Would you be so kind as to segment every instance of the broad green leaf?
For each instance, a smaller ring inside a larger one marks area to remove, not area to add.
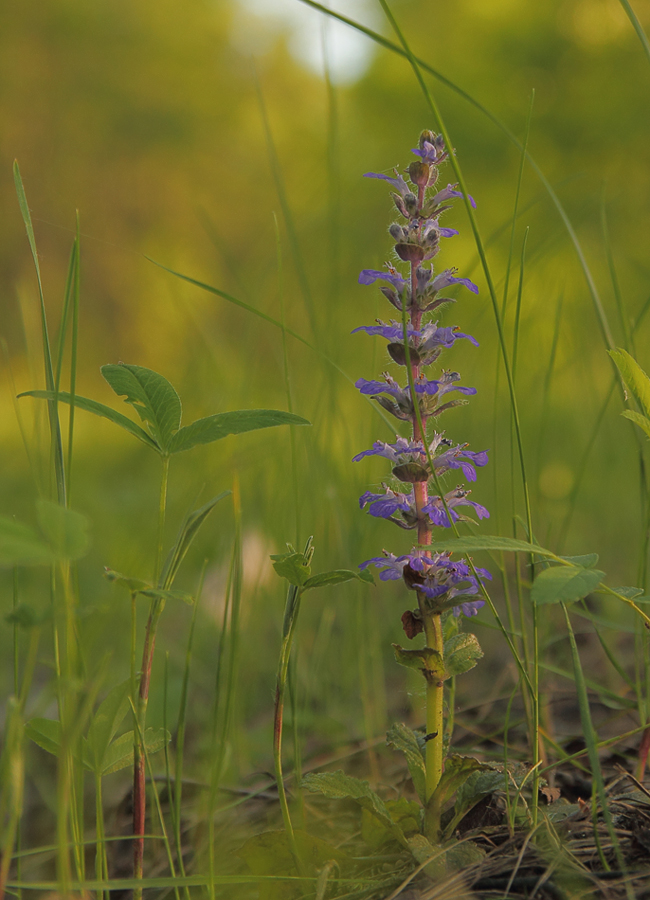
[[[425,836],[421,834],[417,834],[408,838],[408,847],[416,862],[420,865],[425,864],[428,860],[432,860],[424,869],[425,874],[436,881],[441,879],[446,873],[445,858],[439,847],[434,847]]]
[[[394,824],[398,826],[406,837],[419,833],[420,829],[420,820],[422,809],[420,805],[414,801],[409,801],[406,797],[402,797],[397,800],[388,800],[385,804]],[[375,816],[366,809],[362,809],[362,827],[361,832],[363,840],[373,848],[378,848],[387,841],[395,839],[393,833]]]
[[[586,568],[591,568],[599,561],[599,555],[595,553],[577,556],[563,556],[560,558],[574,565]]]
[[[110,743],[121,724],[129,708],[130,679],[127,680],[113,687],[96,711],[92,719],[87,735],[87,744],[93,770],[101,772],[103,759]]]
[[[405,649],[397,644],[392,644],[396,661],[401,665],[410,668],[421,670],[427,669],[435,674],[438,678],[443,679],[447,677],[442,656],[437,650],[428,647],[417,649]]]
[[[474,634],[461,632],[447,640],[444,645],[444,662],[447,673],[451,676],[459,675],[472,669],[484,655]]]
[[[104,572],[105,577],[110,581],[121,585],[125,587],[132,593],[137,593],[143,590],[151,589],[152,585],[144,580],[129,577],[123,575],[115,570],[105,567]]]
[[[439,783],[431,798],[430,803],[436,805],[440,810],[450,800],[453,795],[469,777],[474,772],[487,770],[492,768],[471,757],[460,756],[455,754],[447,757],[445,761],[445,768]]]
[[[332,773],[312,773],[305,776],[302,781],[302,785],[313,793],[319,793],[331,799],[352,799],[378,819],[403,846],[407,846],[406,840],[402,831],[393,821],[385,804],[381,799],[370,787],[368,782],[347,775],[340,770]]]
[[[101,762],[100,774],[104,776],[133,765],[134,755],[134,734],[132,730],[115,739],[107,748]],[[144,740],[147,753],[151,755],[163,748],[166,743],[171,739],[170,733],[163,728],[155,729],[149,728],[145,730]]]
[[[232,434],[238,434],[260,429],[282,425],[311,425],[309,421],[292,413],[276,410],[254,409],[221,413],[197,420],[193,423],[180,429],[172,438],[169,448],[169,453],[176,453],[188,450],[197,445],[211,443]]]
[[[89,524],[87,519],[79,513],[61,506],[54,502],[40,499],[36,501],[37,517],[40,527],[57,556],[62,559],[78,559],[84,556],[88,549],[90,541],[88,530]]]
[[[258,886],[260,900],[292,900],[303,897],[305,893],[304,883],[297,880],[298,875],[285,830],[263,832],[252,837],[235,854],[242,859],[254,875],[270,878],[268,882],[260,881]],[[343,864],[349,859],[345,853],[330,844],[299,829],[294,829],[294,836],[299,856],[311,876],[333,859]],[[295,877],[297,881],[281,880],[270,880],[274,877],[287,876]]]
[[[60,755],[62,739],[61,725],[59,721],[45,718],[34,718],[25,724],[25,734],[40,747],[49,753],[56,756]]]
[[[604,572],[594,569],[585,569],[580,567],[566,566],[558,566],[549,568],[541,572],[534,581],[531,591],[531,601],[537,605],[574,601],[585,597],[597,587],[605,576]]]
[[[321,573],[310,577],[304,582],[303,586],[304,590],[326,586],[341,584],[353,580],[359,580],[366,583],[370,583],[374,584],[374,580],[368,570],[361,570],[360,572],[344,570],[333,570],[329,572]],[[370,574],[370,579],[366,576]]]
[[[304,586],[310,577],[311,567],[305,564],[303,553],[296,552],[276,555],[271,556],[273,567],[279,576],[287,579],[289,583],[295,586],[300,587]]]
[[[434,552],[445,552],[449,551],[461,554],[482,550],[493,551],[505,551],[535,553],[543,556],[556,557],[555,553],[537,545],[515,539],[497,536],[468,536],[459,538],[451,538],[440,541],[436,541],[425,548]]]
[[[632,410],[626,410],[621,413],[621,415],[631,421],[638,426],[650,437],[650,419]]]
[[[145,367],[120,363],[116,365],[111,364],[102,366],[101,371],[103,376],[118,396],[124,396],[126,402],[132,405],[142,420],[149,425],[154,439],[165,453],[169,452],[169,445],[173,435],[180,428],[182,408],[180,398],[171,383],[161,375]]]
[[[14,566],[47,565],[56,561],[56,557],[51,548],[31,528],[8,517],[0,517],[0,568],[10,568]]]
[[[101,403],[76,395],[72,404],[72,397],[69,393],[62,391],[58,393],[37,390],[20,393],[18,397],[30,396],[40,399],[57,399],[61,402],[73,405],[77,408],[87,411],[111,421],[136,437],[155,451],[160,453],[160,448],[154,439],[140,426],[124,415]]]
[[[630,599],[635,599],[642,596],[644,592],[642,588],[635,587],[629,586],[623,586],[612,589],[617,593],[622,595]]]
[[[423,805],[426,799],[426,773],[423,755],[414,732],[403,723],[394,723],[389,729],[386,736],[388,746],[403,753],[406,758],[408,769],[415,789]]]
[[[160,581],[160,587],[164,590],[170,590],[178,570],[193,540],[204,521],[219,501],[230,495],[231,491],[225,491],[208,501],[205,505],[189,514],[181,526],[175,543],[169,553],[164,566]]]
[[[625,350],[621,348],[608,351],[615,363],[623,379],[633,395],[638,402],[646,416],[650,416],[650,380],[647,375],[632,356]]]
[[[496,769],[488,769],[486,770],[473,772],[458,789],[454,809],[454,817],[447,829],[448,834],[453,834],[459,822],[481,799],[497,790],[505,789],[504,772]]]

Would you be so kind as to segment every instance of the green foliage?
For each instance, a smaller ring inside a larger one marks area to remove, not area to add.
[[[303,778],[302,785],[313,793],[319,793],[330,799],[340,800],[351,799],[376,818],[391,835],[403,846],[407,846],[407,842],[401,829],[393,820],[389,810],[385,803],[370,787],[368,782],[347,775],[340,770],[332,773],[310,773]]]
[[[230,435],[282,425],[310,425],[309,421],[294,414],[278,410],[260,409],[242,410],[217,414],[197,420],[189,426],[181,427],[181,400],[171,383],[161,375],[145,367],[121,363],[101,366],[101,373],[118,396],[122,396],[136,411],[149,432],[125,416],[98,402],[62,391],[58,392],[37,390],[24,392],[18,395],[63,402],[105,418],[127,431],[164,457],[188,450],[198,445],[212,443]]]
[[[650,379],[632,356],[625,350],[621,348],[608,351],[615,363],[622,377],[641,409],[646,418],[650,417]]]
[[[85,555],[89,547],[88,522],[83,515],[52,502],[41,499],[37,501],[36,508],[39,525],[46,541],[39,537],[30,527],[6,517],[0,517],[0,567],[50,565],[58,561],[79,559]]]
[[[406,758],[408,769],[415,789],[423,805],[426,800],[426,773],[423,753],[416,736],[412,730],[402,723],[394,723],[387,732],[386,739],[388,746],[403,753]]]
[[[287,880],[259,881],[259,900],[291,900],[305,896],[305,883],[295,880],[299,875],[290,848],[285,831],[267,831],[253,836],[237,851],[237,855],[245,862],[251,872],[256,875],[276,877],[289,876]],[[303,830],[295,829],[294,834],[299,856],[308,873],[312,877],[332,860],[342,864],[349,860],[345,852]]]
[[[414,801],[409,801],[406,797],[402,797],[397,800],[386,800],[385,805],[393,822],[407,839],[413,835],[420,832],[421,807]],[[396,840],[392,829],[387,828],[382,821],[366,809],[362,809],[362,837],[369,846],[376,849],[391,840]]]
[[[418,649],[405,649],[397,644],[392,644],[396,661],[401,665],[410,668],[422,671],[426,669],[439,679],[443,679],[447,677],[444,662],[440,652],[432,648],[426,647]]]
[[[584,598],[598,587],[605,575],[602,571],[574,566],[559,566],[546,569],[536,577],[531,590],[531,600],[536,605],[551,604],[563,602],[571,602]]]
[[[187,516],[181,526],[175,542],[170,550],[164,565],[160,580],[160,586],[163,590],[168,591],[187,552],[202,525],[219,501],[230,495],[230,491],[224,491]]]
[[[461,632],[444,642],[444,662],[446,671],[449,676],[454,676],[462,674],[473,668],[484,655],[474,634]]]
[[[367,570],[362,570],[358,572],[349,570],[340,569],[318,574],[312,576],[305,581],[303,585],[304,590],[346,583],[352,580],[357,580],[367,584],[374,584],[374,579],[371,573]]]
[[[217,414],[197,420],[189,426],[184,426],[172,437],[169,447],[169,453],[180,453],[200,444],[208,444],[230,435],[282,425],[310,425],[307,420],[294,414],[277,410],[242,410]]]
[[[352,580],[356,580],[369,584],[374,584],[373,575],[366,570],[356,571],[341,569],[333,570],[311,576],[311,567],[305,560],[305,554],[291,550],[287,553],[272,555],[273,567],[279,576],[287,579],[290,583],[304,591],[314,588],[332,586],[346,583]]]
[[[445,761],[445,768],[439,783],[431,798],[430,803],[435,804],[440,810],[451,799],[453,795],[466,781],[474,772],[490,770],[490,766],[486,765],[471,757],[462,756],[455,754],[450,754]]]

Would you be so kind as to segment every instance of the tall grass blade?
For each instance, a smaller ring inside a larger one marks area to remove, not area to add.
[[[650,42],[647,37],[640,22],[628,0],[619,0],[630,21],[643,47],[645,53],[650,62]]]

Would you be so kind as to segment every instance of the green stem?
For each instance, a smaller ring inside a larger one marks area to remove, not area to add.
[[[444,683],[436,673],[425,669],[426,687],[426,752],[425,756],[426,776],[426,792],[425,833],[430,840],[437,843],[440,838],[440,817],[441,811],[438,805],[431,802],[442,775],[443,765],[444,730],[443,721]],[[433,614],[429,612],[424,618],[426,640],[427,646],[437,651],[443,657],[443,634],[441,614]]]
[[[95,779],[96,832],[95,876],[98,882],[108,878],[108,873],[105,849],[105,840],[103,818],[103,808],[101,784],[101,775],[96,772]],[[97,896],[97,900],[104,900],[104,892],[98,889]]]
[[[157,584],[161,571],[164,540],[164,533],[169,467],[169,456],[163,456],[162,461],[163,467],[162,471],[159,502],[158,532],[156,554],[154,577],[154,584]]]

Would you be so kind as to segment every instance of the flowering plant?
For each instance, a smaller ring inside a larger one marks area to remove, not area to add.
[[[469,451],[466,444],[456,444],[437,429],[440,414],[469,401],[465,398],[476,393],[475,388],[459,386],[460,374],[445,369],[433,379],[424,372],[461,338],[479,346],[476,340],[455,326],[441,326],[436,317],[441,306],[455,301],[441,295],[445,288],[459,284],[477,294],[479,288],[468,279],[457,277],[455,268],[436,273],[428,262],[438,254],[441,240],[459,232],[441,226],[440,218],[453,198],[462,196],[454,184],[438,191],[439,166],[449,157],[441,136],[425,130],[413,152],[419,158],[408,166],[405,175],[369,173],[365,176],[386,181],[395,189],[391,195],[402,220],[389,226],[398,263],[387,265],[386,271],[363,270],[358,281],[367,286],[380,280],[382,293],[402,315],[402,320],[354,329],[387,339],[389,357],[407,373],[405,386],[386,372],[383,381],[360,379],[355,384],[362,394],[371,396],[395,418],[410,425],[409,437],[398,436],[392,445],[379,441],[353,458],[356,462],[367,456],[382,456],[391,462],[393,479],[409,488],[384,484],[382,492],[366,491],[358,502],[371,516],[383,518],[417,534],[417,545],[409,552],[398,556],[388,551],[361,564],[360,568],[378,567],[381,581],[400,580],[417,596],[417,607],[402,614],[403,629],[410,640],[423,633],[426,646],[411,651],[394,644],[397,662],[420,670],[426,682],[425,782],[424,786],[425,834],[432,840],[440,839],[440,785],[443,778],[444,708],[444,681],[473,667],[482,654],[475,636],[458,632],[459,616],[474,616],[483,605],[481,581],[491,577],[487,570],[476,568],[467,560],[452,560],[450,552],[436,553],[430,549],[434,527],[449,528],[455,522],[469,519],[459,508],[472,507],[479,519],[490,517],[487,508],[468,498],[469,489],[461,485],[444,493],[439,479],[454,469],[470,481],[476,481],[476,468],[488,464],[487,451]]]

